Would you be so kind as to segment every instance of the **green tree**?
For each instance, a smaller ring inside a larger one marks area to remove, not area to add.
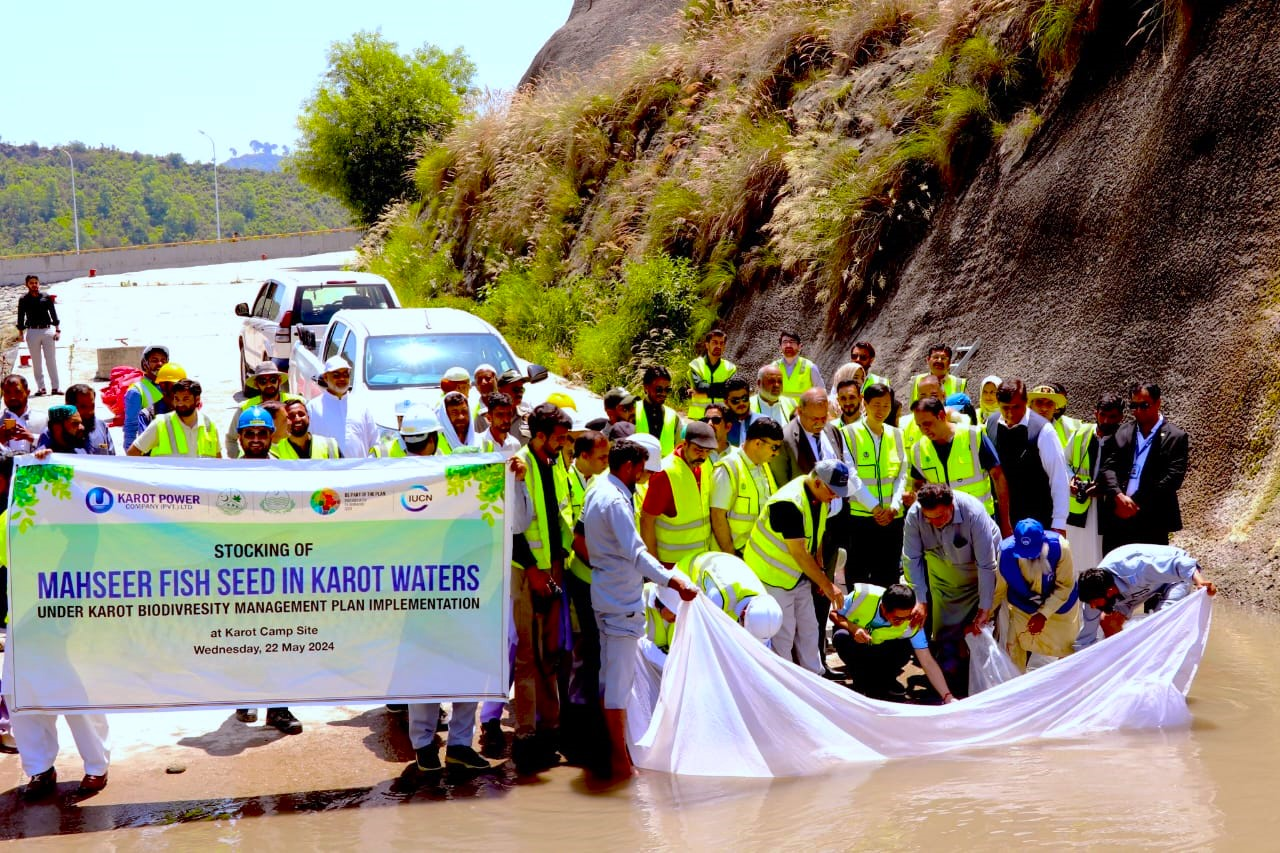
[[[476,67],[460,49],[447,53],[429,43],[405,56],[379,33],[359,32],[348,42],[336,42],[329,48],[328,70],[298,117],[301,140],[288,163],[305,183],[340,200],[360,224],[372,224],[390,201],[416,197],[417,191],[408,174],[413,166],[415,152],[424,139],[439,139],[451,130],[464,108]]]

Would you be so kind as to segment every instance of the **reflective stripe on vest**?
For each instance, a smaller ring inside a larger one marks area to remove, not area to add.
[[[659,439],[662,455],[665,457],[674,451],[676,443],[676,428],[679,418],[675,411],[664,405],[663,411],[664,421],[660,431]],[[636,432],[652,434],[648,422],[643,401],[638,401],[636,407]]]
[[[185,431],[180,427],[175,428],[175,422],[179,417],[175,411],[160,416],[157,434],[157,445],[151,452],[151,456],[186,456],[189,450],[186,439]],[[216,426],[207,418],[198,414],[197,433],[197,456],[205,458],[216,458],[219,454],[219,443]]]
[[[381,458],[400,458],[407,457],[407,451],[398,436],[385,436],[378,441],[370,450],[370,456]]]
[[[665,563],[677,563],[687,556],[704,551],[711,547],[711,533],[709,515],[711,486],[709,468],[703,470],[702,489],[692,470],[682,457],[672,455],[663,460],[662,470],[668,475],[676,511],[675,517],[659,515],[656,522],[656,535],[659,560]]]
[[[550,570],[552,561],[549,534],[549,520],[545,518],[546,508],[539,464],[531,449],[527,446],[520,451],[527,468],[525,481],[532,503],[533,519],[524,534],[527,543],[533,552],[538,569]],[[568,550],[570,545],[568,538],[572,529],[567,483],[564,469],[557,458],[551,466],[554,492],[558,515],[555,533],[561,537],[562,547]]]
[[[728,472],[733,486],[731,507],[726,511],[727,520],[735,549],[741,550],[745,547],[753,527],[764,504],[777,488],[769,465],[760,466],[766,477],[769,493],[760,496],[757,481],[752,472],[753,465],[741,450],[737,449],[715,464]]]
[[[1081,428],[1081,422],[1064,415],[1052,422],[1053,428],[1059,439],[1060,443],[1065,450],[1074,434]]]
[[[721,609],[734,620],[739,619],[739,605],[745,605],[746,600],[766,593],[761,581],[750,569],[740,562],[727,560],[718,552],[709,552],[684,560],[678,567],[705,593],[719,592],[721,599]]]
[[[947,374],[942,383],[942,396],[944,400],[954,394],[966,393],[966,379]],[[912,394],[910,402],[914,403],[919,397],[918,385],[920,381],[931,374],[916,374],[912,379]]]
[[[691,377],[698,379],[707,384],[722,383],[736,374],[736,365],[722,358],[713,369],[704,357],[697,357],[689,363]],[[723,397],[718,397],[707,394],[694,389],[691,395],[687,415],[691,419],[701,419],[705,413],[705,407],[712,402],[724,403]],[[716,379],[716,374],[720,374],[721,378]]]
[[[812,374],[813,362],[799,355],[792,370],[789,374],[784,359],[780,359],[774,362],[782,374],[783,380],[782,397],[788,398],[797,403],[801,395],[813,385]]]
[[[138,388],[141,402],[140,409],[146,409],[162,399],[164,393],[150,380],[144,377],[136,381],[133,386]]]
[[[906,463],[905,448],[902,431],[887,424],[883,425],[883,434],[878,445],[864,419],[841,428],[846,442],[854,459],[858,477],[882,506],[891,506],[897,477]],[[851,514],[859,516],[870,517],[873,513],[852,497],[848,502]],[[899,508],[897,515],[901,518],[903,511]],[[891,452],[884,453],[886,446]]]
[[[743,559],[765,585],[793,590],[805,573],[790,554],[786,542],[771,526],[769,507],[776,503],[785,502],[795,505],[801,512],[807,549],[812,554],[825,533],[828,505],[824,503],[820,507],[818,528],[814,530],[805,483],[806,477],[798,477],[777,491],[767,503],[750,535]]]
[[[263,400],[262,395],[247,398],[242,402],[239,411],[243,412],[252,407],[261,405]],[[284,392],[280,392],[279,402],[283,404],[295,400],[304,400],[300,396]]]
[[[945,468],[931,439],[923,437],[913,446],[913,459],[915,467],[929,483],[946,483],[956,490],[965,492],[982,501],[988,514],[994,513],[994,502],[989,474],[981,467],[980,454],[982,431],[979,427],[955,427],[949,456]],[[963,440],[967,435],[968,441]]]
[[[1083,424],[1069,439],[1066,449],[1067,462],[1072,475],[1086,482],[1092,481],[1093,463],[1089,450],[1096,433],[1096,424]],[[1092,503],[1092,498],[1079,499],[1076,495],[1075,489],[1071,489],[1069,499],[1069,521],[1081,526],[1085,524],[1088,510]]]
[[[572,522],[575,528],[581,517],[585,502],[586,493],[592,488],[598,480],[595,476],[584,482],[583,476],[572,463],[566,478],[570,494],[570,508]],[[592,582],[591,568],[570,549],[567,566],[571,573],[580,580],[588,584]]]
[[[850,593],[852,602],[846,618],[851,624],[869,631],[873,645],[908,636],[914,633],[909,619],[898,625],[889,624],[873,628],[869,627],[873,619],[880,614],[880,604],[885,592],[884,587],[866,583],[856,583]]]
[[[312,435],[309,459],[334,459],[339,458],[339,450],[336,440],[331,437]],[[292,460],[300,460],[296,447],[286,438],[272,446],[272,451],[277,459]]]
[[[1042,575],[1039,593],[1034,592],[1022,572],[1019,559],[1013,552],[1014,537],[1005,538],[1001,545],[998,569],[1007,586],[1007,597],[1010,604],[1026,613],[1031,614],[1038,612],[1056,585],[1056,568],[1061,556],[1061,544],[1059,534],[1047,530],[1044,535],[1048,550],[1047,559],[1049,570]],[[1062,614],[1069,613],[1078,601],[1078,588],[1074,583],[1068,599],[1055,613]]]

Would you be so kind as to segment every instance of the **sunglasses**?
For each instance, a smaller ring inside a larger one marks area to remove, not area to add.
[[[709,424],[714,425],[720,424],[724,422],[724,418],[720,416],[711,416],[703,418],[704,422]]]
[[[740,404],[748,401],[749,397],[748,395],[741,395],[739,396],[731,397],[727,398],[726,402],[730,404]]]
[[[1149,402],[1131,402],[1128,404],[1131,411],[1144,411],[1152,407],[1153,404]]]

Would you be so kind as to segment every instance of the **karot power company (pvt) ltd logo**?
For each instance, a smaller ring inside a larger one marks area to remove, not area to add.
[[[115,503],[115,497],[111,491],[103,487],[93,487],[86,493],[85,500],[86,507],[92,512],[96,514],[102,514],[111,510]]]

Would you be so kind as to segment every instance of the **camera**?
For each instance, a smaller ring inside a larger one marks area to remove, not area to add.
[[[1093,484],[1091,480],[1078,477],[1072,477],[1071,486],[1072,492],[1075,498],[1082,502],[1088,500],[1092,497],[1091,492]]]

